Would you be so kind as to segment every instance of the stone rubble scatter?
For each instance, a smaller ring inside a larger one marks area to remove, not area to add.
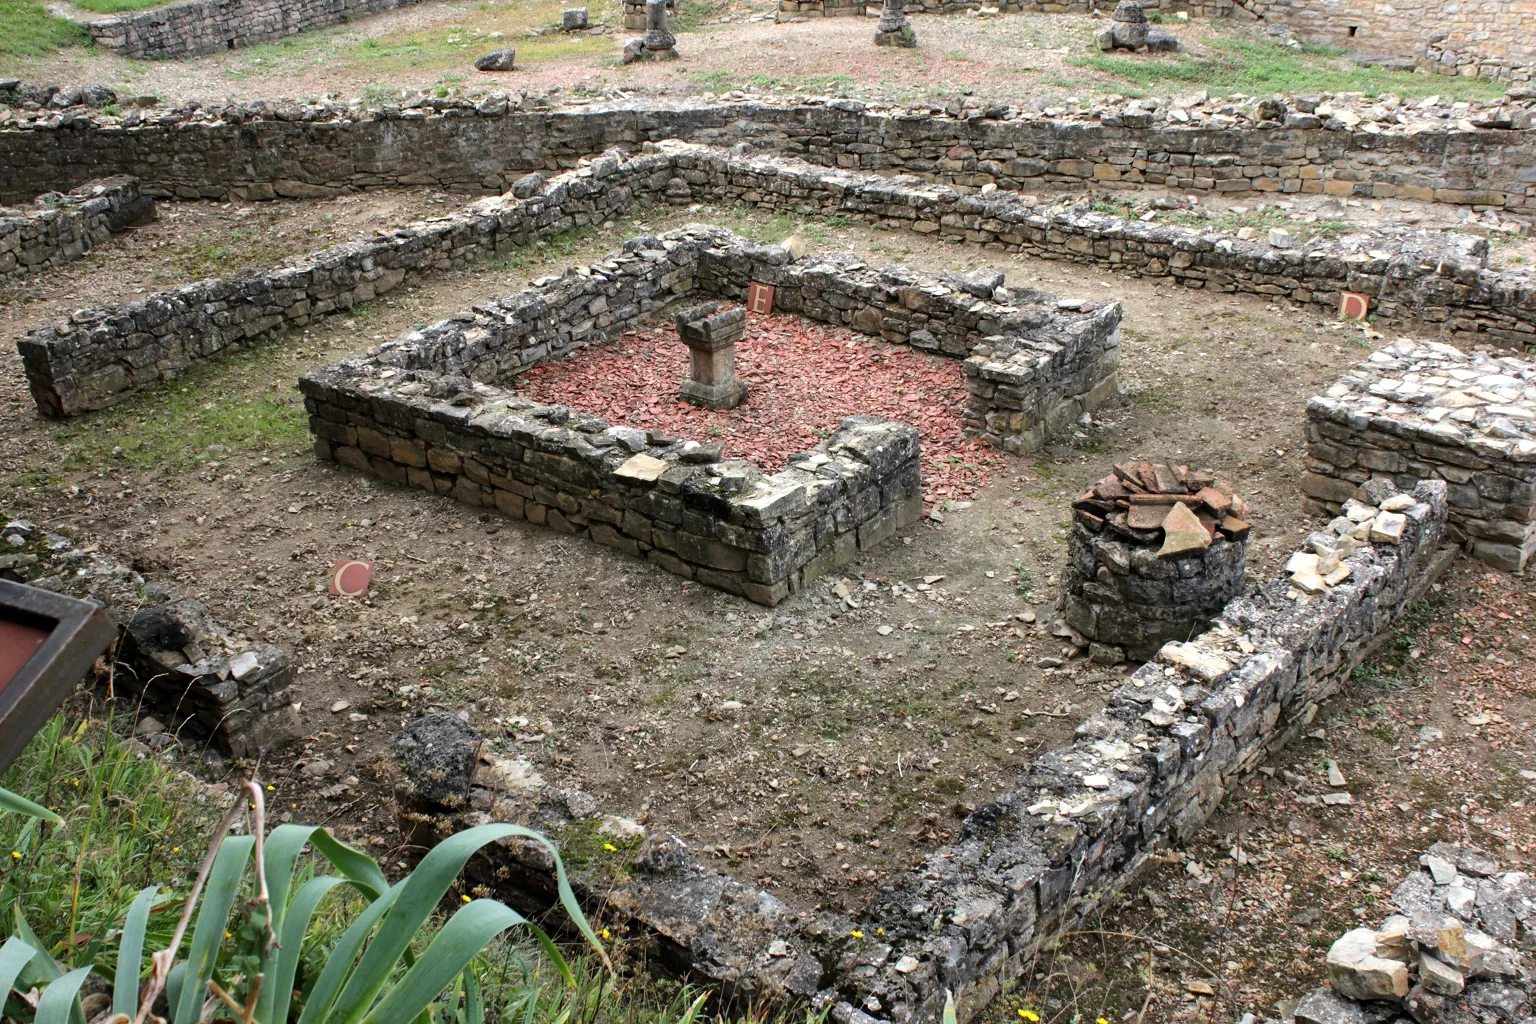
[[[179,743],[198,756],[211,744],[229,757],[253,757],[297,737],[299,730],[293,668],[285,652],[271,644],[253,643],[217,622],[202,603],[157,583],[147,582],[140,574],[91,546],[83,549],[63,535],[41,532],[28,521],[12,520],[0,532],[0,577],[103,604],[119,631],[113,682],[118,693],[158,719],[152,728],[141,722],[137,737],[152,749]]]
[[[1391,902],[1396,912],[1376,928],[1354,928],[1332,944],[1325,959],[1329,988],[1317,988],[1303,997],[1294,1008],[1294,1024],[1411,1024],[1504,1022],[1529,1024],[1536,1019],[1536,1004],[1529,998],[1536,989],[1536,963],[1529,954],[1536,951],[1536,878],[1522,871],[1501,871],[1496,860],[1478,849],[1439,842],[1418,858],[1421,869],[1403,881],[1394,891]]]

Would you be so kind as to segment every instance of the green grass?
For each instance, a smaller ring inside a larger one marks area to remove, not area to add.
[[[0,781],[0,785],[60,813],[65,824],[56,827],[15,814],[0,813],[0,903],[10,930],[13,908],[20,911],[51,955],[68,968],[92,965],[97,975],[110,980],[116,967],[115,950],[123,915],[141,887],[159,884],[162,898],[149,920],[147,949],[167,946],[200,862],[223,810],[212,793],[174,766],[128,747],[124,723],[59,716],[47,722]],[[621,968],[612,974],[578,947],[566,951],[576,984],[569,987],[530,938],[514,935],[495,940],[474,964],[485,991],[487,1020],[523,1024],[601,1020],[606,1024],[691,1024],[698,991],[624,967],[640,963],[628,951],[627,936],[602,929],[602,937]],[[298,986],[315,976],[361,899],[344,887],[323,904],[306,942]],[[228,936],[218,958],[225,963],[261,939],[244,928]],[[825,1016],[753,1015],[751,1024],[823,1024]],[[314,876],[314,865],[302,862],[294,884]]]
[[[527,5],[482,3],[473,24],[455,24],[418,31],[406,30],[358,39],[347,39],[345,26],[245,48],[233,57],[223,73],[231,79],[278,76],[297,68],[320,65],[348,67],[386,75],[406,71],[439,71],[438,82],[453,84],[470,81],[493,88],[515,85],[517,75],[486,75],[472,70],[473,60],[490,50],[510,46],[516,47],[518,66],[537,63],[544,60],[617,53],[615,36],[558,34],[527,36],[527,30],[560,23],[562,4],[543,0]]]
[[[183,377],[152,387],[113,407],[91,414],[88,423],[54,425],[55,436],[67,447],[66,465],[72,468],[109,467],[115,464],[177,472],[211,459],[222,459],[235,452],[289,450],[309,444],[307,417],[296,395],[286,388],[280,393],[263,393],[258,386],[243,391],[226,385],[258,362],[267,363],[266,354],[259,349],[230,355],[213,364],[196,367]],[[212,445],[222,445],[227,451],[208,451]]]
[[[1232,39],[1207,39],[1202,42],[1210,52],[1205,58],[1185,55],[1123,57],[1097,54],[1068,61],[1075,67],[1091,69],[1121,79],[1147,91],[1206,88],[1214,95],[1328,92],[1361,92],[1371,95],[1393,92],[1409,98],[1437,94],[1457,100],[1502,96],[1504,85],[1484,79],[1424,75],[1355,66],[1337,50],[1320,47],[1303,47],[1298,50],[1278,44]]]
[[[174,0],[69,0],[73,5],[96,13],[109,14],[133,11],[164,5]]]
[[[19,57],[45,55],[64,47],[90,44],[90,37],[84,28],[66,19],[50,15],[39,0],[0,0],[0,55]]]
[[[45,725],[0,781],[1,785],[57,812],[66,823],[58,828],[10,814],[0,814],[0,907],[17,906],[56,958],[72,966],[111,960],[111,944],[103,944],[138,890],[156,882],[174,891],[195,876],[209,830],[217,821],[217,810],[198,800],[193,785],[161,761],[138,759],[111,723],[95,721],[68,722],[57,716]],[[151,937],[164,945],[174,928],[176,912],[164,906],[151,919]]]

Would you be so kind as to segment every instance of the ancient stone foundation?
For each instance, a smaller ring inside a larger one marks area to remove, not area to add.
[[[1119,304],[1061,310],[1052,295],[1011,307],[988,302],[898,267],[876,273],[851,256],[795,259],[781,247],[755,244],[721,229],[696,225],[659,237],[641,236],[601,262],[534,289],[478,305],[473,312],[429,326],[301,380],[318,455],[394,482],[426,489],[611,546],[685,577],[770,605],[916,521],[921,509],[917,430],[905,424],[854,418],[826,443],[771,476],[744,462],[722,460],[720,447],[623,427],[579,411],[526,401],[507,388],[470,380],[501,381],[529,366],[611,338],[690,295],[743,300],[752,281],[775,286],[777,309],[959,357],[978,347],[1027,349],[1033,391],[1047,409],[1028,409],[1021,420],[1038,424],[1061,402],[1078,402],[1075,376],[1050,377],[1053,368],[1078,371],[1084,362],[1099,359],[1101,378],[1112,375],[1118,335]]]
[[[159,720],[165,729],[143,737],[149,744],[178,742],[198,752],[210,746],[231,757],[253,757],[296,738],[299,732],[293,685],[294,669],[286,654],[273,644],[253,643],[216,621],[202,603],[144,577],[101,552],[82,550],[66,537],[36,530],[30,522],[7,523],[5,553],[0,555],[0,575],[104,605],[119,630],[112,677],[115,693]]]
[[[191,0],[133,13],[104,18],[84,23],[97,45],[126,57],[146,59],[167,59],[221,52],[346,22],[411,4],[417,0]]]
[[[79,258],[115,233],[155,219],[154,199],[141,194],[138,179],[120,176],[87,183],[65,194],[52,193],[39,197],[31,210],[0,208],[0,281],[25,277]]]
[[[1446,481],[1453,537],[1466,543],[1472,555],[1509,572],[1523,570],[1536,548],[1536,364],[1512,357],[1468,354],[1446,345],[1402,340],[1381,349],[1324,393],[1308,401],[1308,464],[1301,488],[1324,510],[1335,514],[1375,477],[1405,488],[1427,478]]]
[[[1020,787],[967,817],[959,842],[933,851],[855,920],[785,903],[770,891],[747,886],[700,863],[681,839],[605,813],[590,794],[527,781],[527,767],[504,758],[479,767],[467,756],[458,798],[438,803],[405,792],[406,828],[422,843],[491,818],[535,824],[558,836],[568,829],[617,837],[611,861],[577,871],[576,885],[623,925],[654,964],[720,985],[728,996],[759,1002],[792,999],[827,1009],[836,1024],[938,1021],[948,992],[954,993],[962,1021],[977,1013],[1025,970],[1039,946],[1096,905],[1095,894],[1126,883],[1157,851],[1186,841],[1238,780],[1311,723],[1318,707],[1391,630],[1448,561],[1438,547],[1445,525],[1445,485],[1428,481],[1415,489],[1398,542],[1369,543],[1349,556],[1350,577],[1323,595],[1295,598],[1282,578],[1228,604],[1212,627],[1187,644],[1171,643],[1113,693],[1106,708],[1079,725],[1075,742],[1034,759]],[[507,843],[472,868],[476,880],[530,910],[551,901],[548,856],[530,844]]]
[[[462,266],[481,255],[608,218],[650,201],[677,205],[706,200],[805,214],[843,214],[885,228],[965,241],[991,249],[1096,264],[1145,276],[1171,276],[1187,287],[1273,295],[1336,309],[1340,289],[1369,294],[1378,317],[1441,321],[1453,337],[1521,344],[1536,337],[1536,276],[1485,270],[1486,240],[1424,232],[1358,236],[1284,249],[1217,234],[1048,207],[1000,190],[983,195],[909,179],[893,179],[667,141],[636,158],[615,150],[549,182],[535,173],[517,181],[508,195],[477,201],[455,214],[334,247],[269,272],[198,282],[133,302],[80,311],[67,323],[37,329],[19,343],[34,397],[45,416],[68,415],[110,404],[145,384],[169,377],[273,329],[304,325],[317,316],[384,293],[414,273]],[[1109,359],[1118,337],[1107,322],[1091,330],[1106,352],[1062,371],[1079,379],[1047,407],[1038,399],[1039,365],[1049,367],[1048,381],[1059,379],[1060,362],[1082,352],[1068,336],[1061,350],[1028,346],[977,351],[968,425],[999,444],[1018,436],[1021,450],[1103,398]],[[966,356],[979,339],[971,328],[950,340],[947,354]],[[914,346],[934,345],[942,333],[919,324]],[[1030,423],[1021,414],[1026,403],[1035,411]],[[1030,340],[1054,345],[1049,333]],[[934,322],[954,322],[946,312]]]

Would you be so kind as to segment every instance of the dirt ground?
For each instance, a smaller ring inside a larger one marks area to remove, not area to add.
[[[153,95],[173,104],[195,99],[362,96],[378,103],[403,87],[526,91],[565,90],[570,99],[616,92],[686,95],[752,90],[767,94],[852,94],[911,102],[970,94],[1049,108],[1108,94],[1179,93],[1201,88],[1259,94],[1282,89],[1399,91],[1406,95],[1497,96],[1500,86],[1478,80],[1363,72],[1343,59],[1278,50],[1260,28],[1231,18],[1168,24],[1181,41],[1182,53],[1164,64],[1184,63],[1154,85],[1138,68],[1108,70],[1091,66],[1093,32],[1106,23],[1100,18],[1062,14],[1024,14],[985,18],[918,15],[912,20],[921,43],[913,50],[872,47],[873,18],[831,18],[779,24],[772,0],[688,0],[676,21],[681,61],[621,64],[623,42],[640,33],[622,29],[616,2],[590,5],[592,23],[606,26],[600,35],[539,34],[560,23],[562,0],[434,0],[336,27],[234,51],[175,61],[131,61],[94,48],[70,47],[42,57],[0,57],[0,73],[45,82],[102,82],[126,96]],[[515,44],[520,67],[507,73],[478,73],[471,64],[482,52]],[[1207,59],[1238,76],[1220,79],[1197,71]],[[50,7],[73,18],[92,16],[57,0]],[[1311,80],[1286,69],[1296,62],[1310,70]]]
[[[302,372],[616,246],[626,234],[705,219],[770,238],[797,227],[812,245],[937,271],[995,263],[975,250],[908,236],[707,208],[614,225],[399,290],[382,300],[279,338],[93,416],[59,425],[36,418],[14,350],[0,361],[0,463],[5,464],[4,512],[71,528],[161,580],[200,597],[230,626],[295,652],[309,745],[260,768],[299,820],[328,820],[387,834],[393,815],[381,777],[390,736],[406,718],[429,708],[473,705],[475,724],[532,757],[546,776],[592,790],[609,809],[679,831],[734,871],[809,903],[854,908],[877,884],[953,833],[963,812],[1011,786],[1029,755],[1065,739],[1120,675],[1079,661],[1046,627],[1063,564],[1069,500],[1121,458],[1177,459],[1217,471],[1254,505],[1251,571],[1268,575],[1309,528],[1298,492],[1303,401],[1366,353],[1374,338],[1310,312],[1012,256],[995,262],[1011,283],[1125,302],[1122,401],[1099,411],[1094,424],[1031,458],[1013,458],[973,503],[949,502],[917,530],[771,611],[688,583],[619,554],[313,461],[295,381]],[[0,328],[10,337],[81,305],[179,274],[186,253],[216,248],[258,215],[272,247],[310,248],[314,224],[371,225],[375,200],[388,216],[439,205],[430,193],[263,205],[257,215],[224,204],[169,204],[162,223],[130,232],[54,275],[47,290],[0,306]],[[339,556],[377,561],[374,588],[365,602],[325,597],[325,569]],[[335,796],[321,799],[303,764],[328,760]]]

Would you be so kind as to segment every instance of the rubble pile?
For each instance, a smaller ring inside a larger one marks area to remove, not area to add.
[[[1375,477],[1357,488],[1355,495],[1344,502],[1340,514],[1331,521],[1325,530],[1315,531],[1308,537],[1305,550],[1293,553],[1284,568],[1290,576],[1292,598],[1322,594],[1348,579],[1351,571],[1346,559],[1362,546],[1373,543],[1400,543],[1406,524],[1405,512],[1415,504],[1412,496],[1398,491],[1391,481]]]
[[[1421,869],[1402,882],[1392,894],[1394,913],[1377,928],[1354,928],[1335,941],[1326,955],[1328,987],[1309,992],[1294,1008],[1294,1024],[1430,1024],[1434,1022],[1527,1022],[1536,1018],[1530,994],[1536,981],[1536,965],[1529,954],[1536,949],[1536,877],[1517,871],[1501,872],[1494,858],[1477,849],[1440,842],[1419,858]]]

